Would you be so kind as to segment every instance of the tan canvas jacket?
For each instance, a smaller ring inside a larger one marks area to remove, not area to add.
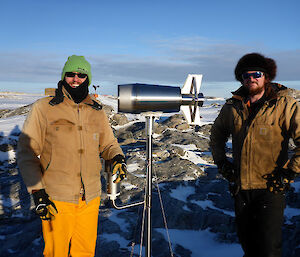
[[[64,90],[65,97],[63,102],[53,106],[48,103],[53,97],[46,97],[35,102],[24,124],[22,132],[19,139],[18,148],[18,165],[23,178],[29,192],[35,189],[40,189],[45,188],[50,197],[55,200],[73,203],[77,203],[80,195],[80,190],[83,184],[85,191],[86,202],[88,202],[96,197],[101,195],[101,190],[100,173],[101,169],[100,156],[106,160],[112,159],[115,155],[123,153],[114,135],[105,112],[93,107],[94,102],[89,96],[81,103],[77,104],[67,97],[67,92]]]
[[[262,176],[284,166],[288,160],[288,149],[289,139],[292,138],[296,146],[294,153],[287,166],[295,172],[300,172],[300,121],[299,104],[293,97],[288,96],[286,88],[278,84],[273,83],[266,91],[266,101],[249,125],[248,118],[248,109],[245,103],[245,96],[242,87],[234,93],[233,97],[226,101],[212,127],[211,132],[210,144],[213,158],[216,163],[225,159],[225,145],[229,137],[232,136],[232,144],[234,164],[240,179],[242,189],[261,189],[266,188],[266,181]]]

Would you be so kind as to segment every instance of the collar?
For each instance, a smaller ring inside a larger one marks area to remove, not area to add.
[[[102,105],[96,101],[92,99],[90,95],[88,94],[87,96],[81,103],[77,104],[74,102],[71,96],[66,89],[65,89],[60,81],[58,84],[58,89],[57,87],[55,95],[49,102],[49,104],[53,106],[57,105],[63,102],[64,100],[69,101],[69,103],[75,106],[76,105],[80,105],[84,104],[89,106],[96,110],[100,110],[102,109]]]
[[[94,100],[92,98],[89,94],[87,96],[83,101],[78,104],[75,103],[72,99],[71,96],[65,88],[63,88],[63,93],[68,97],[70,101],[72,101],[72,104],[77,105],[87,105],[91,107],[96,110],[101,110],[103,108],[101,104]]]
[[[86,104],[88,105],[93,104],[93,100],[91,98],[89,94],[87,96],[82,102],[78,103],[79,106],[81,104]],[[70,100],[75,104],[77,105],[77,103],[74,102],[71,95],[69,93],[65,88],[66,87],[62,87],[62,91],[64,96]]]

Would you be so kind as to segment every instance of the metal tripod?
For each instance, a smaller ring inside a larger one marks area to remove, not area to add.
[[[147,140],[146,144],[147,158],[146,162],[147,166],[147,172],[146,195],[146,199],[145,197],[146,203],[146,224],[147,228],[146,245],[146,255],[147,257],[151,257],[152,247],[152,221],[151,217],[152,197],[152,148],[153,128],[153,124],[155,116],[151,114],[150,114],[146,116],[146,128]]]
[[[121,206],[117,206],[115,201],[118,195],[120,195],[120,185],[112,182],[117,178],[111,173],[111,164],[107,162],[105,163],[105,167],[107,174],[108,185],[107,187],[108,195],[112,203],[113,207],[120,210],[123,209],[136,206],[138,205],[145,204],[146,212],[146,218],[145,216],[147,230],[146,235],[146,243],[145,241],[146,249],[146,257],[151,257],[152,247],[152,222],[151,218],[152,196],[152,149],[153,129],[153,125],[155,117],[160,116],[159,113],[154,113],[145,113],[146,123],[146,135],[147,133],[146,150],[147,154],[146,159],[146,177],[145,200],[140,202],[130,204]]]

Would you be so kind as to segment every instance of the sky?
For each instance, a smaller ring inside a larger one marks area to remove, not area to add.
[[[165,85],[182,86],[188,74],[203,74],[202,91],[208,91],[217,88],[216,94],[239,86],[234,77],[233,70],[238,60],[245,54],[251,52],[258,52],[274,59],[278,65],[277,81],[300,81],[300,14],[300,2],[296,0],[249,1],[239,0],[209,0],[205,1],[189,0],[109,0],[88,0],[84,1],[72,0],[53,0],[49,1],[25,0],[12,0],[10,1],[1,1],[0,68],[0,91],[13,91],[43,93],[45,87],[55,87],[60,79],[62,69],[67,57],[73,54],[85,56],[92,66],[92,85],[99,85],[98,93],[117,94],[117,85],[131,83],[144,83]]]

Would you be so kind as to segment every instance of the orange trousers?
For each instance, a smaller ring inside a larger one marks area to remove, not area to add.
[[[76,204],[58,201],[53,201],[58,209],[58,214],[56,214],[52,220],[42,220],[43,235],[45,244],[44,253],[44,257],[65,257],[69,256],[76,257],[93,257],[95,253],[95,249],[97,236],[98,214],[99,214],[100,197],[97,197],[87,204],[81,198],[78,204]]]

